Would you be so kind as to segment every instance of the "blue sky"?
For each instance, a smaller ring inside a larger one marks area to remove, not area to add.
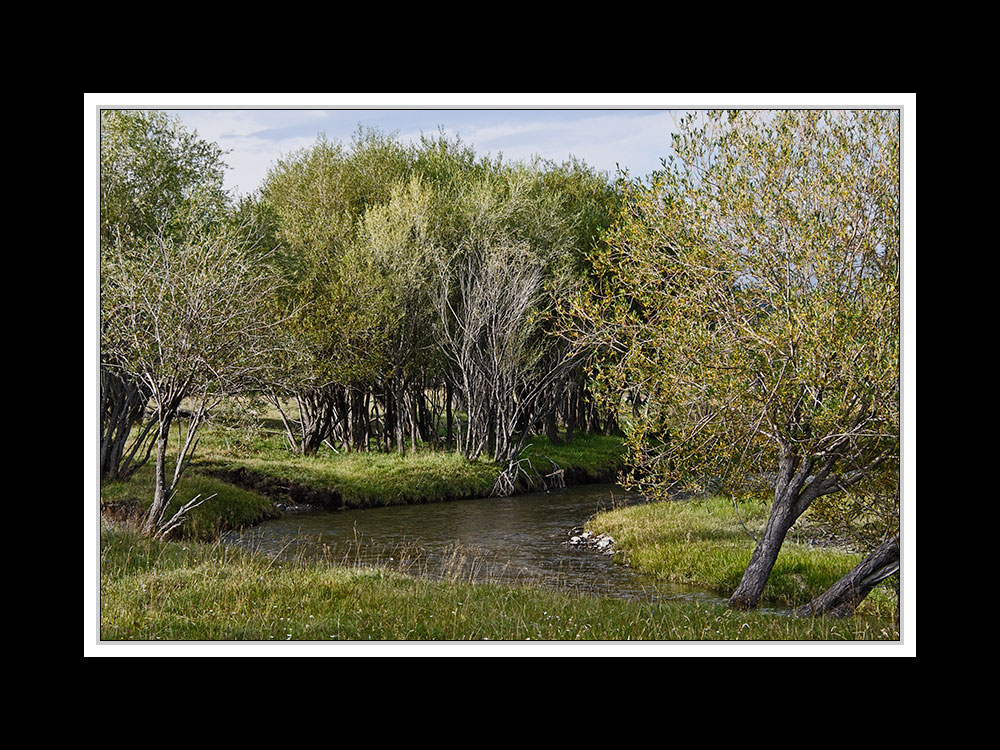
[[[407,142],[442,129],[451,137],[458,136],[481,156],[502,154],[509,161],[541,157],[561,162],[572,155],[613,177],[620,165],[636,178],[650,174],[669,153],[671,133],[676,129],[672,111],[717,107],[778,107],[895,106],[913,102],[913,94],[707,93],[351,93],[347,94],[299,93],[112,93],[85,95],[85,106],[158,108],[175,114],[201,137],[228,151],[226,187],[238,195],[253,192],[277,158],[313,144],[321,132],[331,140],[348,141],[359,125],[374,126]]]
[[[432,135],[441,129],[450,137],[458,136],[481,156],[503,154],[506,161],[527,160],[535,155],[561,162],[571,155],[614,177],[619,167],[628,169],[633,176],[643,176],[660,166],[660,159],[669,153],[670,135],[676,128],[673,114],[664,110],[636,109],[574,109],[570,110],[508,109],[328,109],[166,109],[205,139],[216,143],[228,153],[224,159],[230,167],[225,186],[242,195],[255,189],[278,158],[314,144],[321,132],[331,139],[347,143],[360,124],[394,134],[403,142],[416,141],[422,133]]]

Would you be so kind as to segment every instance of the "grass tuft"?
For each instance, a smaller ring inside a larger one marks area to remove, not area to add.
[[[611,535],[631,567],[667,581],[698,586],[729,595],[739,583],[756,543],[741,526],[729,498],[713,497],[706,499],[660,502],[615,509],[595,516],[587,526],[596,532]],[[795,606],[803,604],[824,591],[863,559],[860,554],[789,539],[784,543],[763,595],[766,600],[780,606]],[[769,503],[752,500],[740,503],[739,516],[750,530],[759,538],[767,520]],[[862,606],[878,609],[889,616],[894,604],[893,596],[885,590],[876,590]],[[789,538],[808,539],[808,518],[803,517],[797,525],[801,529]]]

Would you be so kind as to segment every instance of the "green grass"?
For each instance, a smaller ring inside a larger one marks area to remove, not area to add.
[[[215,496],[190,511],[183,529],[184,537],[190,539],[211,540],[228,530],[249,526],[280,515],[272,500],[259,494],[242,489],[204,474],[196,468],[189,468],[182,478],[177,495],[168,507],[167,518],[171,515],[185,502],[200,494],[204,497]],[[131,501],[145,515],[152,503],[153,493],[153,465],[147,464],[128,482],[107,482],[101,485],[101,505]]]
[[[203,465],[229,469],[241,467],[260,475],[291,481],[312,488],[336,491],[341,495],[342,503],[348,507],[362,507],[427,502],[481,496],[489,493],[496,475],[496,468],[487,461],[470,462],[452,452],[419,451],[403,455],[392,453],[363,453],[341,454],[323,453],[316,456],[298,456],[287,453],[280,456],[256,457],[210,456],[202,460]]]
[[[471,462],[452,451],[420,449],[401,455],[395,452],[343,453],[336,454],[325,448],[314,456],[295,455],[284,449],[277,437],[259,440],[250,451],[231,451],[215,437],[202,442],[200,463],[227,469],[243,468],[261,475],[290,481],[311,487],[338,491],[346,507],[367,507],[373,505],[395,505],[487,496],[500,470],[495,464],[486,458]],[[535,438],[524,451],[536,471],[544,475],[552,470],[551,458],[575,481],[611,481],[621,466],[622,438],[578,433],[570,444],[553,444],[544,436]],[[533,488],[524,484],[521,489],[529,490]]]
[[[739,613],[725,608],[686,602],[652,604],[498,585],[423,580],[379,569],[356,569],[305,562],[281,562],[217,543],[155,542],[106,524],[102,530],[100,624],[101,640],[351,641],[531,641],[720,640],[785,641],[892,640],[899,637],[893,627],[873,617],[861,616],[839,621],[788,618],[758,613]]]
[[[195,495],[214,496],[192,511],[181,533],[185,539],[209,540],[230,529],[251,525],[278,515],[274,500],[288,501],[282,492],[254,491],[252,484],[241,488],[228,480],[234,470],[244,470],[283,487],[297,485],[306,497],[313,491],[326,492],[329,497],[336,496],[336,505],[350,508],[424,503],[489,496],[500,468],[486,458],[471,462],[451,451],[420,448],[402,455],[394,452],[336,453],[324,447],[315,457],[292,454],[284,444],[284,437],[273,429],[260,431],[248,438],[213,424],[201,429],[197,451],[179,486],[179,492],[168,514]],[[611,480],[621,466],[622,444],[621,438],[578,433],[570,444],[552,444],[546,436],[535,438],[524,453],[541,475],[551,471],[550,458],[567,471],[567,482]],[[149,508],[153,493],[153,465],[147,464],[128,482],[104,483],[101,488],[102,505],[130,499],[141,509]],[[522,484],[522,492],[541,488]]]
[[[549,459],[572,474],[572,478],[578,481],[613,481],[623,466],[624,447],[622,438],[618,436],[609,436],[581,433],[577,432],[570,443],[554,444],[545,436],[537,437],[530,442],[522,455],[530,459],[534,468],[544,475],[553,470]]]
[[[611,535],[631,567],[668,581],[708,588],[726,595],[736,589],[756,543],[741,527],[729,498],[715,497],[701,500],[650,503],[617,509],[596,515],[587,525],[596,532]],[[857,564],[862,556],[834,548],[814,546],[803,541],[809,537],[808,519],[801,519],[784,543],[763,595],[770,602],[785,606],[801,605],[825,590]],[[760,500],[740,503],[740,518],[759,539],[770,507]],[[890,618],[895,601],[887,591],[875,590],[862,606]]]
[[[498,469],[488,461],[469,462],[451,452],[423,450],[405,454],[335,454],[327,450],[312,458],[289,455],[275,435],[260,435],[253,443],[230,444],[223,432],[207,429],[195,461],[183,478],[177,504],[199,494],[216,496],[193,511],[180,541],[154,543],[115,521],[102,526],[100,623],[102,640],[227,640],[231,641],[328,640],[660,641],[723,640],[781,641],[896,640],[900,637],[885,596],[855,616],[841,621],[803,620],[764,613],[741,613],[703,603],[676,602],[651,604],[495,584],[424,580],[380,569],[357,569],[303,561],[278,561],[212,541],[228,529],[254,524],[277,513],[271,499],[224,482],[209,473],[219,468],[241,468],[287,481],[339,491],[347,505],[400,504],[488,494]],[[726,500],[714,499],[705,502],[663,503],[620,509],[594,518],[590,528],[613,536],[632,566],[665,579],[728,592],[735,586],[753,547]],[[764,596],[773,601],[798,605],[852,567],[857,557],[787,542]],[[526,452],[537,470],[547,473],[553,460],[580,482],[609,478],[621,464],[621,440],[613,437],[578,435],[571,444],[556,445],[538,437]],[[152,466],[146,466],[129,482],[106,483],[101,487],[102,504],[131,499],[147,509],[152,495]],[[740,509],[751,528],[763,527],[766,506],[747,504]]]

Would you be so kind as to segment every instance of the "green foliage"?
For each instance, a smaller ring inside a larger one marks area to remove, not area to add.
[[[107,246],[116,238],[143,237],[164,229],[170,234],[182,234],[218,220],[227,202],[222,186],[226,166],[222,160],[224,153],[215,144],[199,139],[196,132],[188,132],[179,121],[157,111],[102,110],[100,140],[101,176],[100,193],[102,246]]]
[[[273,345],[268,335],[273,326],[269,298],[276,282],[264,260],[265,251],[257,245],[254,237],[241,226],[222,224],[189,230],[185,235],[159,234],[126,242],[115,240],[101,258],[102,298],[101,302],[102,354],[107,362],[150,383],[155,399],[168,392],[176,403],[195,392],[233,393],[252,384],[266,363],[266,354]]]
[[[356,155],[322,137],[314,146],[277,163],[270,171],[260,194],[261,211],[271,217],[283,264],[294,284],[294,312],[287,324],[295,355],[287,364],[285,379],[305,385],[317,385],[335,380],[345,382],[364,375],[364,351],[379,321],[365,300],[345,259],[354,242],[358,223],[367,205],[375,205],[384,186],[392,183],[392,162],[366,174],[365,166],[372,167],[377,155],[387,153],[385,138],[372,134],[358,139]],[[365,153],[366,146],[376,154]]]
[[[897,113],[888,111],[828,112],[708,112],[685,119],[673,145],[676,158],[647,182],[624,185],[625,202],[618,220],[593,258],[596,279],[577,311],[580,338],[604,347],[595,374],[608,399],[618,399],[623,388],[639,388],[646,400],[629,434],[633,462],[648,491],[662,494],[677,480],[700,484],[715,476],[735,495],[758,490],[762,477],[774,473],[783,457],[811,462],[822,483],[849,485],[862,476],[892,476],[898,456],[899,402],[899,150]]]
[[[379,316],[379,327],[367,337],[365,356],[372,362],[374,373],[411,377],[428,370],[428,353],[432,346],[433,309],[429,301],[439,252],[433,238],[430,214],[433,195],[415,174],[408,182],[393,186],[387,202],[367,209],[361,220],[357,239],[348,254],[345,273],[349,276],[350,284],[364,300],[369,309]]]
[[[362,431],[379,429],[382,446],[404,449],[405,435],[414,444],[436,430],[427,417],[432,409],[442,409],[446,387],[450,408],[458,406],[483,437],[467,455],[478,456],[488,438],[495,456],[512,444],[511,424],[525,419],[489,393],[513,393],[512,373],[529,390],[559,362],[565,346],[550,334],[559,303],[575,293],[583,279],[583,255],[609,220],[616,192],[581,162],[516,164],[480,159],[457,139],[425,136],[414,146],[404,147],[391,136],[363,129],[348,146],[323,139],[274,166],[256,200],[280,248],[277,255],[294,292],[288,303],[294,310],[286,327],[293,351],[274,390],[298,396],[309,436],[288,440],[298,450],[311,453],[322,438],[339,429],[337,443],[363,445]],[[378,425],[366,415],[347,438],[346,391],[368,395],[380,412]],[[469,352],[483,352],[481,360],[469,362]],[[533,409],[531,397],[519,402]]]
[[[768,519],[769,504],[760,500],[740,502],[738,513],[728,498],[711,497],[698,500],[658,502],[616,509],[596,516],[587,525],[596,532],[612,536],[631,567],[671,582],[699,586],[727,594],[735,588],[749,560],[755,544],[743,526],[759,537]],[[817,546],[808,542],[815,526],[803,519],[783,547],[764,591],[764,599],[773,605],[798,606],[820,594],[860,562],[862,555],[835,548]],[[894,596],[888,591],[865,603],[869,611],[881,611],[883,616],[891,617]]]
[[[210,541],[217,539],[223,532],[252,525],[277,516],[278,512],[271,500],[259,494],[238,488],[214,478],[198,470],[192,470],[186,475],[183,490],[169,503],[167,512],[170,517],[185,502],[197,496],[211,497],[210,501],[191,509],[180,534],[184,539]],[[101,501],[103,506],[125,502],[134,503],[134,508],[144,516],[152,501],[155,477],[151,466],[141,468],[128,482],[108,482],[101,486]]]
[[[221,151],[159,112],[106,111],[102,112],[101,319],[101,366],[115,377],[102,378],[102,384],[138,384],[139,401],[128,413],[138,420],[148,400],[158,429],[142,433],[156,445],[153,501],[145,527],[146,533],[169,534],[190,507],[182,507],[175,518],[164,514],[197,443],[195,438],[202,416],[215,400],[258,387],[273,373],[279,341],[274,331],[279,321],[272,299],[280,296],[276,265],[268,260],[268,227],[246,203],[232,211],[222,187]],[[189,422],[187,436],[168,480],[166,440],[183,400],[198,395],[198,415]],[[127,434],[129,424],[116,428],[112,416],[123,411],[113,400],[114,391],[105,388],[102,413],[102,437]],[[106,474],[117,475],[112,466]]]

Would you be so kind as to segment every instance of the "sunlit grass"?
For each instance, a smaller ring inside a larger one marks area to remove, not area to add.
[[[210,539],[227,530],[253,524],[278,515],[274,502],[290,502],[282,491],[240,489],[226,473],[239,469],[272,480],[279,487],[299,486],[307,494],[313,490],[325,491],[336,507],[353,508],[424,503],[489,496],[500,468],[486,457],[472,462],[450,449],[423,447],[401,454],[394,452],[337,453],[325,446],[313,457],[292,453],[275,427],[274,409],[263,420],[271,427],[248,432],[227,429],[224,425],[208,424],[199,431],[199,444],[192,463],[182,478],[172,509],[199,494],[212,498],[193,510],[182,531],[184,538]],[[622,447],[621,438],[577,433],[570,444],[552,444],[546,436],[536,437],[525,451],[532,468],[518,489],[524,491],[542,489],[538,478],[552,471],[553,464],[566,470],[570,482],[612,480],[620,466]],[[153,491],[153,468],[147,463],[130,482],[104,483],[101,488],[102,503],[132,499],[141,509],[150,507]],[[184,428],[184,423],[174,426],[175,433]],[[178,441],[172,437],[170,448]]]
[[[552,463],[572,473],[577,480],[601,481],[614,481],[618,472],[622,469],[623,453],[623,441],[621,437],[592,434],[577,432],[569,443],[554,444],[545,436],[535,437],[529,444],[522,455],[531,460],[534,468],[544,475],[552,471]]]
[[[226,531],[251,525],[281,515],[272,500],[259,494],[242,489],[202,473],[196,468],[191,468],[184,474],[176,496],[167,508],[168,517],[185,502],[199,495],[209,499],[189,512],[183,531],[184,538],[210,540]],[[143,518],[152,503],[154,489],[152,464],[147,464],[128,482],[106,482],[101,487],[101,503],[105,504],[132,501]]]
[[[596,515],[587,525],[596,532],[611,535],[630,567],[668,581],[698,586],[728,595],[737,587],[756,543],[740,524],[740,519],[758,539],[768,518],[768,503],[753,500],[740,503],[738,517],[729,498],[714,497],[696,500],[652,503],[616,509]],[[794,539],[809,536],[794,529],[782,548],[763,595],[768,601],[787,606],[801,605],[824,591],[857,564],[863,557],[837,548],[815,546]],[[863,606],[889,611],[895,605],[886,591],[876,591]],[[809,522],[804,518],[797,525],[801,527]]]
[[[199,463],[206,467],[241,468],[266,476],[286,480],[309,487],[337,491],[345,507],[361,507],[418,503],[487,496],[501,468],[485,457],[471,462],[452,450],[422,446],[403,454],[396,452],[335,452],[325,445],[313,457],[291,453],[284,444],[284,437],[273,431],[262,431],[251,441],[234,448],[223,430],[207,430],[199,450]],[[523,454],[531,463],[520,489],[525,491],[542,488],[539,477],[551,472],[555,465],[566,470],[574,481],[611,481],[621,467],[622,441],[620,437],[593,435],[578,432],[570,443],[552,444],[546,436],[534,437]]]
[[[796,640],[891,640],[899,637],[893,627],[873,617],[856,617],[841,621],[790,618],[760,613],[742,613],[697,602],[646,603],[503,585],[424,580],[376,568],[360,569],[302,561],[283,562],[218,543],[155,542],[120,529],[105,526],[102,537],[100,622],[102,640],[353,641],[457,641]]]

